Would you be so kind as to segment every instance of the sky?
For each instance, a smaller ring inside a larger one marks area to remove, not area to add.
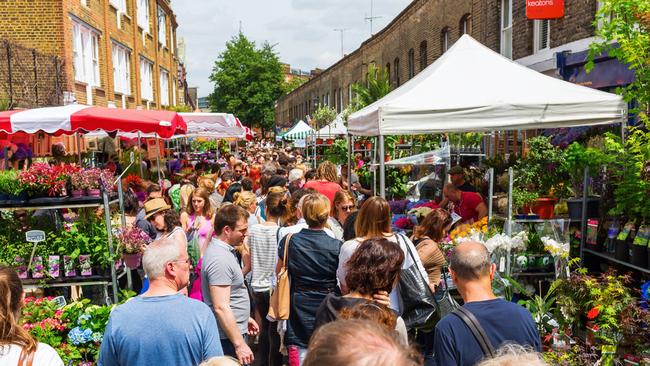
[[[360,44],[370,36],[370,23],[363,19],[371,15],[371,1],[373,5],[373,17],[382,17],[373,21],[373,34],[385,27],[412,0],[171,0],[172,7],[177,17],[178,26],[177,35],[184,38],[186,48],[185,57],[188,74],[188,84],[199,88],[198,93],[199,97],[206,96],[212,92],[213,86],[209,79],[215,61],[224,49],[226,42],[239,32],[240,25],[245,36],[260,46],[265,40],[274,46],[282,62],[289,63],[291,67],[307,71],[316,68],[326,69],[341,58],[341,34],[336,29],[346,29],[343,33],[343,49],[346,54],[358,48]]]

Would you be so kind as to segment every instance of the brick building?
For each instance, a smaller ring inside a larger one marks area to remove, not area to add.
[[[492,49],[524,65],[553,76],[562,77],[558,55],[581,54],[587,49],[595,31],[594,20],[598,5],[598,0],[574,0],[565,2],[565,16],[559,19],[542,21],[526,19],[524,0],[414,0],[381,31],[361,44],[359,48],[313,78],[308,82],[277,101],[276,122],[278,126],[286,127],[311,114],[319,105],[326,104],[341,112],[352,100],[351,84],[363,82],[370,64],[387,68],[393,89],[411,78],[442,55],[465,32]]]
[[[62,61],[63,78],[60,82],[68,101],[73,99],[82,104],[131,108],[141,107],[155,109],[181,104],[186,95],[183,69],[178,60],[176,42],[176,30],[178,25],[169,0],[12,0],[0,2],[0,17],[5,20],[0,25],[0,38],[57,58]]]

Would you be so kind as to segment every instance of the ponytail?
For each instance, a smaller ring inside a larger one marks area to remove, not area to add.
[[[21,306],[21,301],[23,290],[22,284],[17,274],[13,268],[0,264],[0,345],[9,345],[14,344],[22,347],[25,354],[31,354],[36,351],[37,343],[35,339],[18,323],[19,314]]]

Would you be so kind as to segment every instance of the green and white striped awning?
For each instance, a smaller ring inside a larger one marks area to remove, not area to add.
[[[313,134],[314,130],[307,124],[301,120],[297,124],[284,134],[280,137],[287,140],[295,140],[304,139]]]

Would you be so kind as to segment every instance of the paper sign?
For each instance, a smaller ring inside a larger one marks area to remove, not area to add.
[[[31,230],[26,232],[26,241],[34,243],[45,241],[45,234],[43,231],[39,230]]]
[[[135,159],[134,153],[135,152],[131,151],[129,157],[131,165],[132,164],[134,163]]]
[[[451,215],[452,221],[452,225],[456,223],[457,222],[463,218],[455,212],[452,212]]]

